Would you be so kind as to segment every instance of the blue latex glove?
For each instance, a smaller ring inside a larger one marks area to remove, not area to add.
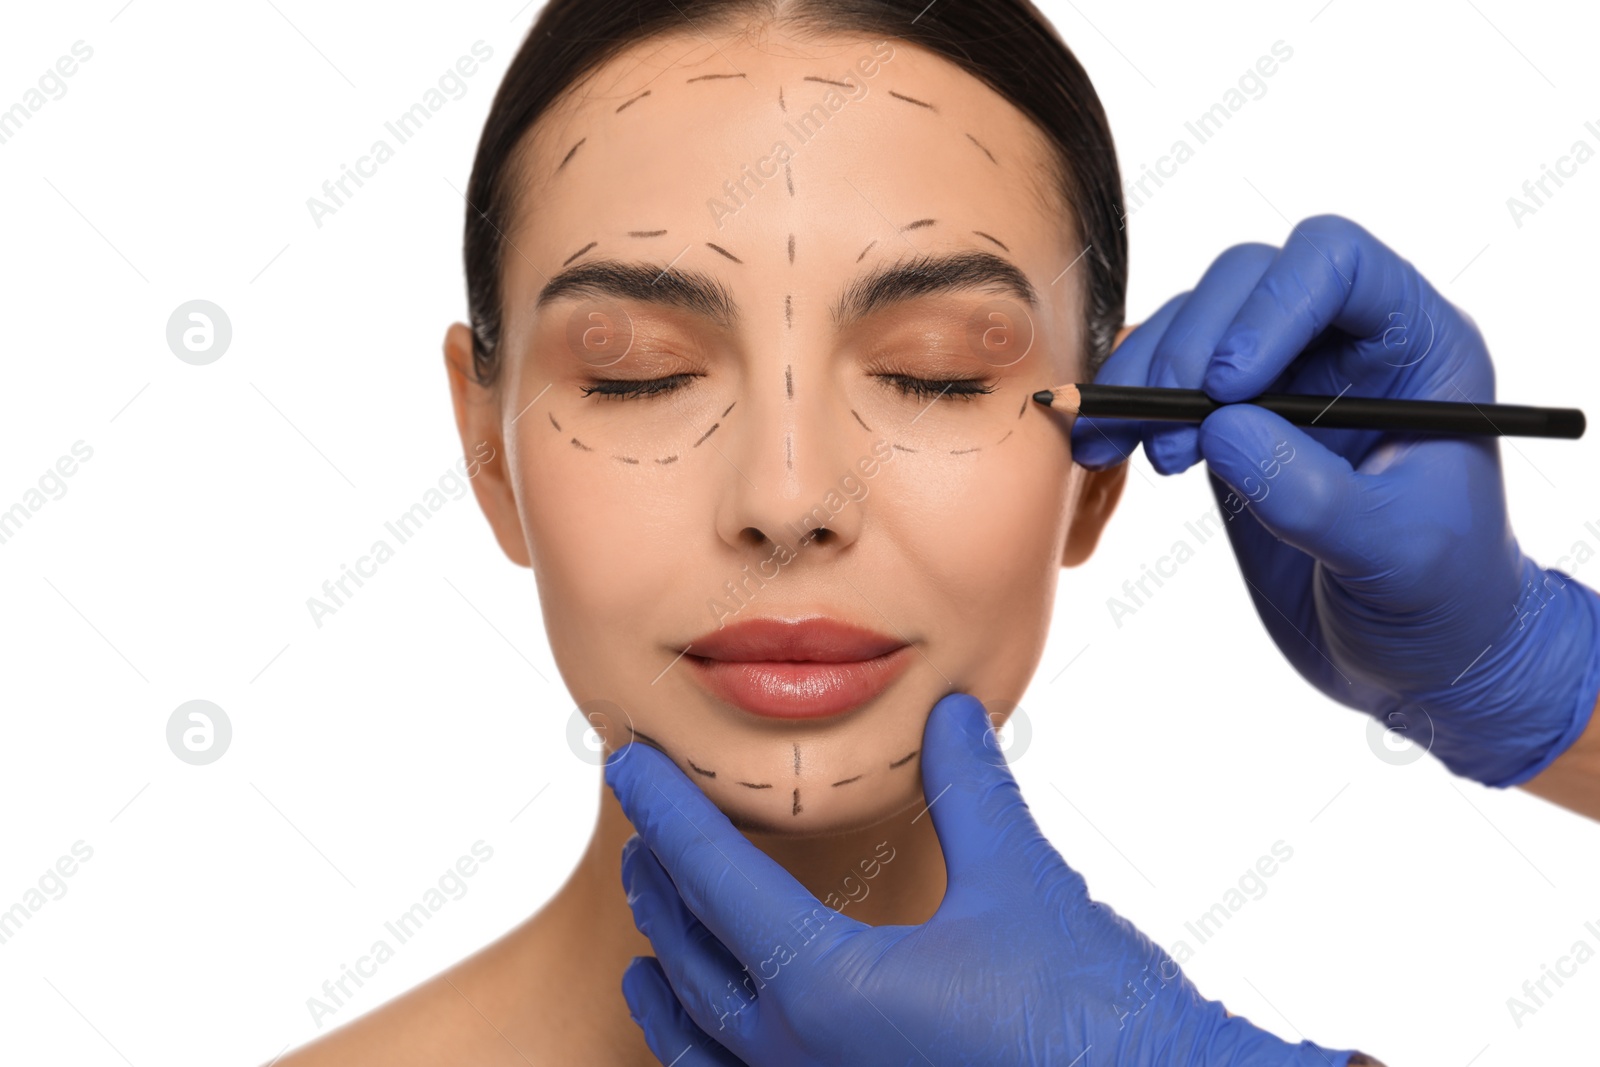
[[[1195,426],[1080,418],[1072,428],[1075,459],[1090,468],[1115,464],[1141,441],[1156,471],[1175,474],[1204,459],[1244,578],[1268,633],[1297,670],[1321,691],[1425,745],[1455,773],[1496,787],[1523,783],[1545,768],[1583,733],[1600,690],[1600,596],[1560,571],[1542,568],[1521,552],[1507,518],[1497,439],[1298,428],[1259,407],[1234,403]],[[1100,370],[1096,382],[1200,389],[1228,404],[1269,391],[1482,402],[1494,400],[1493,367],[1480,332],[1409,264],[1353,222],[1327,215],[1300,223],[1283,249],[1245,244],[1219,256],[1194,291],[1174,299],[1127,338]]]
[[[740,833],[668,757],[638,742],[611,757],[605,775],[637,833],[623,849],[622,874],[637,925],[650,939],[657,956],[636,958],[624,974],[623,992],[656,1057],[677,1067],[716,1065],[958,1065],[1257,1067],[1343,1067],[1351,1054],[1285,1042],[1203,998],[1168,955],[1110,908],[1089,898],[1083,878],[1069,868],[1039,831],[1003,758],[981,702],[955,693],[934,706],[923,739],[921,778],[948,871],[948,889],[936,914],[921,926],[868,926],[827,908]]]

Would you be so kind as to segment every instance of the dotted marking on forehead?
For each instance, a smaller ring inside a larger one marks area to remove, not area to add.
[[[937,113],[937,108],[931,104],[906,95],[901,94],[893,90],[889,90],[889,95],[895,98]]]
[[[1010,249],[1003,243],[991,235],[981,231],[971,231],[976,235],[986,239],[990,241],[1005,251],[1009,253]]]
[[[571,444],[583,451],[590,452],[594,451],[594,449],[581,443],[576,437],[571,437]]]
[[[736,783],[747,788],[756,789],[768,789],[773,788],[772,783],[754,783],[741,781]]]
[[[904,452],[915,454],[917,450],[904,447],[896,443],[892,444],[892,448]]]
[[[788,237],[787,250],[789,263],[793,265],[795,257],[796,242],[794,234],[790,234]]]
[[[856,776],[831,783],[832,787],[837,787],[853,783],[860,780],[864,775],[856,775]]]
[[[702,443],[720,426],[720,422],[714,424],[691,446],[697,448]]]
[[[786,468],[792,470],[793,468],[793,453],[792,434],[786,434],[785,440],[786,462]]]
[[[850,89],[854,92],[854,87],[848,83],[817,76],[805,76],[802,80],[822,83],[841,88]]]
[[[574,155],[580,146],[586,142],[587,138],[585,137],[576,142],[564,157],[556,169],[557,172],[561,171]]]
[[[741,264],[744,262],[722,247],[714,243],[706,242],[707,247],[708,247],[735,263]]]
[[[628,231],[628,236],[638,238],[647,238],[665,235],[669,232],[664,229],[659,230],[635,231]]]
[[[949,454],[956,455],[966,454],[982,450],[981,446],[976,446],[971,448],[959,450],[951,450]]]
[[[786,184],[788,192],[792,198],[795,194],[791,164],[786,161],[784,165]]]
[[[928,227],[936,224],[936,220],[931,218],[917,220],[902,227],[901,232],[909,231]]]
[[[626,101],[615,109],[615,113],[619,113],[629,107],[634,103],[652,94],[652,90],[646,90],[634,97]]]
[[[785,300],[785,320],[788,327],[792,328],[793,315],[792,310],[792,295],[786,293]]]
[[[736,73],[734,74],[710,74],[702,75],[690,78],[684,83],[687,84],[699,81],[719,79],[744,78],[747,76],[743,73]]]
[[[967,138],[975,145],[994,163],[998,166],[998,161],[990,150],[969,133],[966,133]]]
[[[792,400],[794,396],[792,372],[792,365],[786,365],[785,370],[786,396],[788,399]]]
[[[565,267],[592,249],[597,246],[597,242],[591,242],[575,253],[563,262],[562,266]]]
[[[666,465],[676,461],[679,457],[675,454],[664,458],[659,458],[655,461],[659,464]]]

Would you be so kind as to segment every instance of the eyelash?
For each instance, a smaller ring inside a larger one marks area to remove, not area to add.
[[[995,386],[980,379],[925,379],[903,374],[880,374],[874,376],[903,395],[924,399],[944,397],[959,400],[971,400],[994,391]],[[586,397],[597,393],[605,399],[621,400],[667,394],[683,388],[698,375],[683,373],[656,379],[601,379],[582,389],[582,395]]]
[[[898,389],[903,395],[916,397],[920,399],[930,399],[942,397],[959,400],[969,400],[994,392],[994,384],[987,384],[981,379],[924,379],[902,374],[881,374],[875,376],[886,384]]]
[[[655,379],[597,379],[592,385],[581,390],[583,396],[599,393],[603,398],[619,400],[665,394],[681,389],[691,380],[699,375],[682,373]]]

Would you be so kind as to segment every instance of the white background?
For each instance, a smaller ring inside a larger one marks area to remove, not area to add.
[[[304,603],[431,487],[459,455],[439,352],[445,325],[464,316],[460,198],[489,99],[535,12],[510,0],[429,5],[105,1],[16,7],[0,36],[0,107],[8,107],[80,39],[94,55],[0,152],[5,389],[0,392],[0,509],[11,506],[79,439],[94,455],[0,552],[4,669],[0,909],[14,904],[79,839],[94,855],[0,952],[0,1061],[105,1065],[260,1063],[318,1033],[305,1004],[481,838],[493,860],[330,1021],[347,1022],[498,936],[555,891],[588,839],[600,781],[564,741],[570,706],[547,650],[530,575],[505,562],[470,496],[451,502],[319,630]],[[1593,1063],[1600,961],[1589,963],[1518,1029],[1505,1001],[1600,923],[1600,828],[1528,796],[1452,780],[1430,759],[1395,767],[1369,749],[1363,717],[1318,697],[1283,663],[1253,614],[1223,537],[1207,543],[1143,610],[1114,627],[1104,602],[1212,504],[1200,472],[1163,480],[1142,459],[1099,555],[1064,578],[1050,647],[1025,703],[1035,734],[1015,769],[1046,832],[1101,898],[1169,946],[1281,838],[1294,856],[1186,967],[1203,991],[1282,1035],[1368,1049],[1396,1066]],[[1192,285],[1215,253],[1243,239],[1282,243],[1293,220],[1331,210],[1357,219],[1410,259],[1481,326],[1496,357],[1502,401],[1600,406],[1593,314],[1600,160],[1589,164],[1519,229],[1505,202],[1600,119],[1593,49],[1600,22],[1588,4],[1349,0],[1165,5],[1065,0],[1045,6],[1089,70],[1110,114],[1126,175],[1153,161],[1280,39],[1294,58],[1132,218],[1131,317]],[[1581,539],[1600,550],[1599,433],[1576,443],[1519,440],[1503,449],[1513,517],[1527,551],[1548,564]],[[481,38],[494,58],[341,209],[315,226],[305,204]],[[235,735],[219,763],[194,768],[167,750],[165,724],[178,704],[199,697],[224,707]],[[195,297],[217,302],[233,323],[232,347],[209,367],[180,363],[164,340],[168,315]]]

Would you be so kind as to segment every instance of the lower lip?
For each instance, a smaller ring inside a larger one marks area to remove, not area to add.
[[[861,706],[882,693],[910,664],[911,646],[904,646],[894,651],[869,660],[845,662],[737,662],[688,657],[701,679],[714,694],[752,714],[781,719],[812,719],[833,716]]]

